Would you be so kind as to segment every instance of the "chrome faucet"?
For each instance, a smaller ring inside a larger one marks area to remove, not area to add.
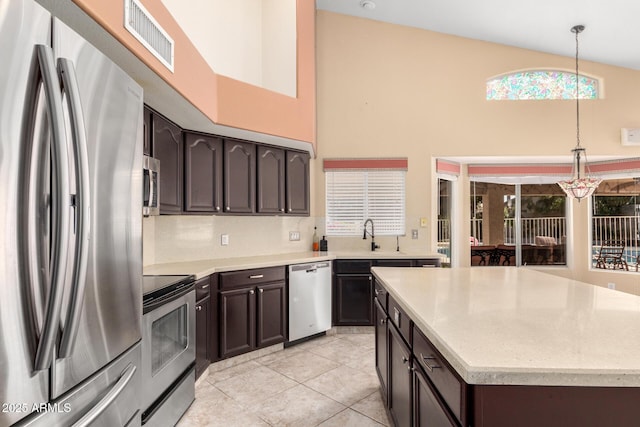
[[[380,248],[380,246],[375,244],[374,237],[375,239],[374,225],[373,221],[371,219],[367,219],[364,223],[363,228],[363,240],[366,240],[368,233],[371,237],[371,251],[375,251],[375,250]],[[371,222],[371,232],[369,233],[367,229],[367,224]]]

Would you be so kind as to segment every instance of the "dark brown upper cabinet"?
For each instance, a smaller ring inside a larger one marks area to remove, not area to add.
[[[153,152],[153,156],[160,161],[160,214],[179,214],[182,212],[183,196],[183,147],[182,130],[176,125],[156,114],[152,114],[152,119],[153,139],[152,144]]]
[[[143,114],[143,154],[147,156],[151,156],[152,150],[151,146],[152,118],[152,111],[145,106]]]
[[[228,139],[224,139],[224,212],[229,213],[251,213],[255,212],[255,190],[256,148],[254,144]]]
[[[257,212],[261,213],[278,214],[285,212],[285,154],[284,150],[267,146],[258,145],[257,148]]]
[[[309,189],[310,187],[309,178],[309,161],[310,157],[308,153],[303,152],[287,151],[286,154],[286,209],[287,213],[297,215],[310,215]]]
[[[220,212],[222,208],[223,176],[223,143],[221,138],[191,133],[185,133],[185,212],[206,212],[213,213]]]

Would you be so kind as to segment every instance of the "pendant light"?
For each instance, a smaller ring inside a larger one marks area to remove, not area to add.
[[[578,35],[586,28],[582,25],[577,25],[571,28],[571,32],[575,33],[576,47],[575,75],[576,81],[576,134],[577,142],[576,146],[572,151],[573,155],[572,174],[571,178],[567,180],[559,181],[558,184],[569,197],[579,201],[584,198],[591,196],[603,179],[591,177],[588,172],[588,165],[586,155],[586,149],[580,145],[580,121],[579,98],[578,40]],[[581,177],[581,158],[584,157],[585,177]]]

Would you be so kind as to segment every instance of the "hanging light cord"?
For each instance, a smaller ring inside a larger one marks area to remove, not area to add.
[[[576,26],[571,29],[575,32],[576,48],[575,62],[576,76],[576,122],[577,128],[576,132],[577,140],[577,148],[580,148],[580,119],[579,100],[580,96],[579,91],[579,70],[578,65],[579,49],[578,36],[580,32],[585,28],[581,26]]]

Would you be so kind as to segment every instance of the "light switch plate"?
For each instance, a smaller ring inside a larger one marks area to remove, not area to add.
[[[221,237],[221,244],[222,246],[226,246],[229,245],[229,235],[227,234],[222,234]]]
[[[412,239],[418,239],[418,231],[417,229],[413,229],[411,230],[412,234]]]

